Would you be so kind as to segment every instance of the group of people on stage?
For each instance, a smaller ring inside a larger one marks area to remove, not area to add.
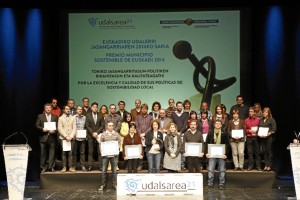
[[[226,164],[225,160],[232,155],[235,171],[244,169],[244,154],[246,146],[248,157],[248,171],[253,169],[270,171],[272,164],[272,145],[276,128],[276,122],[268,108],[261,109],[259,103],[255,103],[251,108],[243,104],[243,97],[239,95],[236,99],[236,104],[231,107],[229,115],[224,104],[217,105],[212,113],[207,102],[202,102],[199,111],[193,111],[189,100],[175,102],[173,98],[168,100],[168,109],[163,109],[160,102],[156,101],[152,104],[151,110],[148,114],[149,106],[138,99],[135,100],[135,108],[126,112],[124,100],[118,102],[118,112],[115,104],[101,106],[99,110],[98,102],[89,103],[89,98],[82,98],[82,105],[75,106],[74,99],[69,99],[62,111],[57,104],[57,99],[53,98],[51,103],[45,103],[43,113],[37,116],[36,126],[40,131],[39,137],[40,145],[40,164],[41,172],[55,171],[55,162],[57,151],[57,144],[59,144],[63,166],[61,172],[75,172],[77,162],[83,171],[89,171],[93,170],[94,151],[97,151],[99,167],[102,172],[102,182],[99,190],[103,190],[106,185],[106,175],[108,170],[112,170],[113,178],[113,187],[116,188],[116,176],[118,168],[119,154],[109,155],[102,155],[101,150],[105,141],[117,141],[120,153],[127,166],[128,173],[136,173],[143,169],[144,164],[147,159],[149,173],[159,173],[162,167],[172,173],[187,169],[189,173],[199,172],[206,167],[208,171],[207,190],[212,187],[214,180],[214,172],[218,163],[219,172],[219,189],[224,189]],[[215,157],[209,154],[208,144],[225,144],[224,156]],[[202,150],[196,155],[190,155],[185,148],[188,143],[201,143]],[[131,158],[127,150],[130,144],[141,147],[137,157]],[[262,169],[261,154],[265,163],[264,168]],[[88,151],[86,160],[86,144]]]

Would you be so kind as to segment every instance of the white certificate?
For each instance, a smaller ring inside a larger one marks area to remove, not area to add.
[[[232,138],[243,138],[244,137],[244,133],[243,129],[232,129]]]
[[[44,122],[44,128],[50,131],[52,130],[56,130],[56,122]]]
[[[102,142],[100,143],[101,153],[102,156],[110,156],[119,155],[119,148],[118,141],[108,141],[106,142]]]
[[[269,132],[269,128],[267,127],[259,127],[258,131],[258,135],[261,136],[267,136],[268,132]]]
[[[63,140],[62,141],[63,151],[71,151],[71,141]]]
[[[206,139],[208,134],[203,134],[203,141],[206,142]]]
[[[77,130],[76,137],[77,138],[86,138],[86,130]]]
[[[194,143],[186,142],[185,145],[185,152],[187,156],[200,156],[200,155],[202,152],[202,143]]]
[[[209,154],[211,158],[223,158],[223,157],[225,154],[225,144],[208,144],[208,154]]]
[[[126,145],[125,148],[125,154],[128,159],[135,159],[140,158],[142,150],[142,145],[138,144],[140,145]]]
[[[258,126],[253,126],[255,127],[251,127],[251,130],[257,132],[258,128]]]

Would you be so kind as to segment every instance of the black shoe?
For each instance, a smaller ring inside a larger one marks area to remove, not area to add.
[[[88,169],[88,171],[92,171],[92,166],[89,166]]]
[[[224,185],[219,185],[219,190],[224,190]]]
[[[258,172],[259,171],[262,171],[262,168],[261,167],[257,167]]]
[[[250,171],[253,169],[253,166],[249,166],[247,170]]]
[[[82,171],[86,171],[86,170],[85,166],[82,166],[81,170],[82,168]]]
[[[237,168],[232,169],[235,171],[238,171],[240,169],[236,167]]]
[[[43,168],[41,171],[41,173],[45,173],[46,171],[47,170]]]
[[[240,171],[244,171],[244,168],[239,168]]]

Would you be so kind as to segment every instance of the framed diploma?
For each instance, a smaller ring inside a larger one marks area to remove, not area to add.
[[[185,145],[185,152],[187,156],[200,156],[200,155],[202,152],[202,143],[196,143],[186,142]]]
[[[125,148],[125,154],[128,159],[136,159],[140,158],[142,150],[142,145],[138,144],[140,145],[126,145]]]
[[[209,154],[211,158],[223,158],[223,157],[225,153],[225,144],[208,144],[208,154]]]
[[[269,132],[269,128],[267,127],[259,127],[258,132],[258,136],[267,136],[268,132]]]
[[[244,133],[243,129],[232,129],[232,138],[243,138],[244,137]]]
[[[104,156],[112,156],[119,155],[119,148],[118,141],[108,141],[106,142],[102,142],[100,143],[101,155]]]
[[[44,128],[50,131],[52,130],[56,130],[56,122],[44,122]]]
[[[86,137],[86,130],[77,130],[76,137],[77,138],[81,138],[85,139]]]

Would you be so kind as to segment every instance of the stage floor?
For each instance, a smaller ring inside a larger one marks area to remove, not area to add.
[[[39,183],[32,183],[27,183],[25,190],[24,198],[31,198],[34,200],[40,200],[44,199],[51,200],[92,200],[96,199],[107,200],[119,200],[128,199],[132,200],[153,199],[157,200],[164,199],[171,199],[175,200],[184,199],[198,199],[194,197],[184,197],[150,196],[142,197],[144,196],[135,196],[123,198],[118,198],[115,191],[100,192],[96,189],[89,189],[61,190],[41,190],[39,187]],[[243,200],[247,199],[264,200],[280,200],[295,199],[295,192],[294,183],[292,179],[286,178],[284,179],[276,179],[276,187],[272,189],[268,189],[264,188],[263,189],[255,188],[227,188],[221,191],[216,188],[211,191],[204,191],[204,200],[220,200],[224,199],[229,200]],[[2,183],[0,190],[0,199],[8,199],[8,194],[7,187]],[[72,185],[68,185],[65,187],[72,187]]]

